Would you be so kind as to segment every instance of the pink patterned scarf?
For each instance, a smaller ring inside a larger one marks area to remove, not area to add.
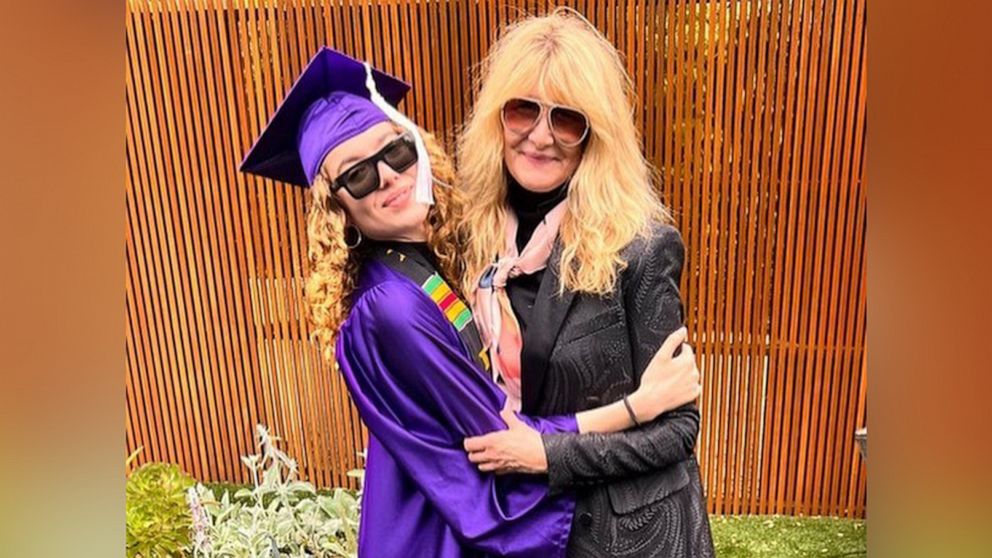
[[[564,199],[548,212],[535,229],[530,239],[522,251],[517,251],[516,238],[518,221],[512,209],[507,211],[504,246],[497,261],[486,268],[478,281],[473,302],[473,308],[484,347],[489,349],[494,381],[502,377],[504,390],[509,398],[507,406],[519,411],[521,392],[520,385],[522,338],[520,328],[505,289],[507,280],[523,274],[529,275],[546,268],[548,260],[562,220],[568,207]]]

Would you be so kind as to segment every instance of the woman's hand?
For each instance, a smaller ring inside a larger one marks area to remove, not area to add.
[[[701,378],[692,349],[685,341],[687,337],[687,329],[683,327],[670,334],[652,359],[642,377],[640,386],[628,399],[639,422],[648,422],[663,413],[677,408],[698,398],[701,392]],[[673,355],[680,345],[682,349],[678,356]]]
[[[547,473],[548,466],[542,439],[540,433],[522,422],[511,409],[504,409],[500,414],[509,429],[464,439],[464,446],[470,461],[478,465],[479,471],[499,474],[514,473]]]

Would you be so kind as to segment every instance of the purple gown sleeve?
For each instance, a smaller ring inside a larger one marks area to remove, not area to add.
[[[386,281],[360,294],[339,334],[336,349],[337,360],[352,397],[368,429],[411,478],[463,543],[480,551],[503,556],[564,556],[575,503],[570,496],[551,497],[546,477],[530,475],[496,475],[480,473],[468,459],[463,447],[464,438],[507,428],[499,415],[506,396],[467,356],[453,327],[429,298],[413,284],[403,281]],[[544,418],[520,417],[541,433],[578,432],[574,415]]]

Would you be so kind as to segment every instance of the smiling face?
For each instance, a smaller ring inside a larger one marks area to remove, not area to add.
[[[379,175],[379,188],[357,201],[344,187],[332,193],[351,221],[367,237],[378,240],[415,241],[420,242],[426,239],[425,224],[429,206],[414,201],[414,189],[418,165],[414,164],[402,172],[397,172],[382,160],[375,164]],[[332,181],[357,163],[375,154],[387,144],[401,135],[391,122],[382,122],[335,147],[325,158],[322,165],[322,174]]]
[[[582,158],[582,146],[565,147],[556,142],[549,125],[549,119],[546,110],[535,126],[528,132],[520,134],[503,127],[504,141],[504,161],[511,176],[525,189],[534,192],[548,192],[565,182],[573,175]],[[527,97],[547,103],[555,103],[553,100],[532,91]]]

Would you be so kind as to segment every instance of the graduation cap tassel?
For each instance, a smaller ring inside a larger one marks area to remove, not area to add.
[[[416,125],[386,101],[377,90],[371,67],[368,62],[364,62],[366,73],[365,85],[369,92],[371,101],[378,107],[392,120],[410,132],[414,139],[418,160],[418,168],[415,192],[415,200],[420,203],[428,205],[434,205],[432,170],[424,142]]]

